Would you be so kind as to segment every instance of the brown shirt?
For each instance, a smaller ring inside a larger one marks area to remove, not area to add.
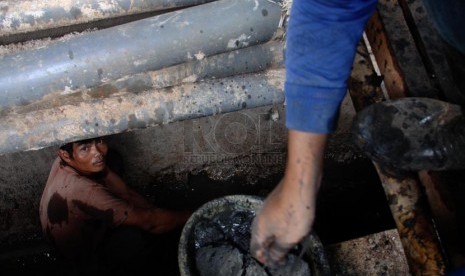
[[[81,175],[71,167],[61,165],[61,159],[57,158],[54,162],[40,202],[40,219],[43,231],[52,242],[68,257],[84,261],[82,258],[95,250],[109,228],[115,227],[121,224],[127,219],[128,211],[133,207],[125,201],[115,196],[103,183],[102,179],[93,179]]]

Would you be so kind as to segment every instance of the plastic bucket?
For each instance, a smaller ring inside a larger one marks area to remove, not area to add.
[[[225,211],[248,211],[253,210],[258,211],[263,202],[263,198],[246,195],[232,195],[219,198],[206,203],[193,213],[186,223],[181,234],[178,251],[178,261],[181,276],[198,276],[199,274],[196,269],[195,264],[194,226],[200,221],[212,219],[217,215]],[[310,266],[311,275],[330,275],[330,268],[323,245],[315,233],[311,232],[307,237],[305,242],[308,243],[308,248],[303,256]]]

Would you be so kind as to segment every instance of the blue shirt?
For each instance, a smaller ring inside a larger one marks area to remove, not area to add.
[[[376,8],[377,0],[294,0],[287,30],[287,39],[285,59],[286,73],[285,91],[286,99],[286,126],[290,129],[308,132],[323,133],[328,133],[334,130],[338,116],[340,105],[347,91],[347,81],[350,74],[357,46],[361,38],[366,22]]]

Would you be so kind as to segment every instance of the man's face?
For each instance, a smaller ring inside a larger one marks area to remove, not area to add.
[[[108,151],[108,147],[106,143],[103,139],[99,138],[100,139],[95,139],[77,143],[73,143],[73,156],[66,162],[71,166],[82,174],[87,175],[100,172],[105,168],[105,158]]]

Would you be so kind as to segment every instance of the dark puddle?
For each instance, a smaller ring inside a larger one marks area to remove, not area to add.
[[[324,177],[317,204],[317,214],[314,226],[315,231],[324,245],[347,240],[390,229],[395,227],[381,184],[371,161],[360,158],[344,163],[326,160]],[[264,196],[277,184],[282,177],[282,173],[274,173],[264,176],[257,169],[257,176],[253,185],[250,185],[251,176],[238,174],[225,181],[213,180],[204,172],[189,175],[186,182],[181,183],[175,175],[160,178],[159,182],[144,190],[144,195],[149,195],[151,199],[162,207],[183,208],[197,208],[207,201],[230,194],[246,194]],[[27,244],[24,250],[15,250],[20,253],[11,254],[11,258],[6,258],[4,253],[0,259],[0,275],[74,275],[67,270],[66,265],[57,257],[55,252],[47,246],[39,250],[35,249],[27,249]],[[177,268],[177,260],[174,256],[171,260],[160,264],[156,262],[149,268],[150,274],[175,276],[180,274]],[[169,248],[177,249],[178,243],[178,238],[174,236],[167,240],[165,248],[159,248],[162,252]]]

